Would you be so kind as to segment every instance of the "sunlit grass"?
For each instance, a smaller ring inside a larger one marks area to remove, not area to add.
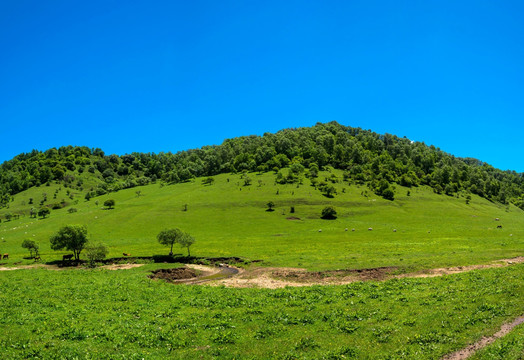
[[[280,185],[274,183],[274,173],[258,174],[252,173],[252,186],[244,186],[240,175],[229,174],[216,176],[214,185],[203,185],[201,179],[188,183],[166,186],[158,184],[120,191],[86,201],[82,198],[75,206],[79,212],[69,214],[67,208],[52,211],[50,217],[43,220],[26,217],[0,224],[0,251],[10,253],[10,263],[21,261],[27,255],[21,244],[24,238],[30,237],[40,242],[42,259],[48,261],[59,259],[62,255],[49,249],[49,237],[63,225],[77,223],[87,225],[89,234],[92,239],[106,243],[110,249],[110,256],[120,256],[124,252],[137,256],[149,256],[169,252],[156,241],[156,235],[164,228],[178,227],[192,234],[197,241],[192,248],[192,254],[199,256],[235,256],[263,260],[265,265],[302,267],[313,269],[360,268],[384,266],[396,266],[406,269],[416,269],[482,263],[524,254],[524,212],[512,206],[506,207],[474,196],[470,204],[466,204],[465,199],[434,194],[430,188],[422,187],[409,189],[397,186],[396,199],[392,202],[373,195],[366,187],[340,183],[334,184],[339,194],[331,199],[324,197],[305,180],[303,185]],[[339,213],[336,220],[320,220],[321,209],[329,204],[334,205]],[[25,192],[16,196],[9,211],[26,204],[30,193]],[[103,210],[103,202],[110,198],[117,200],[114,210]],[[273,201],[276,206],[273,212],[265,212],[268,201]],[[52,190],[54,186],[29,189],[36,194],[44,189]],[[341,180],[341,172],[334,170]],[[289,213],[292,205],[296,213]],[[287,220],[292,216],[301,220]]]

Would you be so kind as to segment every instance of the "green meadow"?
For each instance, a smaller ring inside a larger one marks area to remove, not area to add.
[[[38,267],[0,272],[0,352],[5,359],[213,359],[437,359],[497,331],[502,324],[524,314],[524,264],[432,278],[360,282],[343,285],[276,289],[236,288],[195,285],[175,285],[148,277],[153,270],[182,265],[146,263],[143,267],[125,270],[88,269],[81,267],[57,271]],[[121,257],[123,252],[136,256],[166,255],[170,250],[158,243],[156,236],[162,229],[178,227],[196,237],[190,253],[198,257],[236,257],[261,261],[247,266],[301,267],[310,270],[355,269],[389,266],[401,273],[441,267],[480,264],[524,255],[524,212],[513,206],[501,205],[473,195],[468,204],[465,195],[450,196],[435,194],[430,187],[396,187],[394,202],[374,195],[367,187],[342,182],[342,171],[321,172],[320,178],[336,175],[336,196],[328,199],[305,178],[302,184],[276,184],[274,173],[222,174],[209,186],[201,178],[175,185],[152,184],[85,200],[84,194],[56,184],[32,188],[16,195],[0,217],[9,212],[25,215],[0,224],[0,252],[9,254],[9,259],[0,261],[4,268],[34,264],[21,244],[27,237],[40,243],[41,262],[54,262],[67,252],[51,251],[49,239],[63,224],[86,224],[90,240],[105,242],[112,257]],[[521,326],[476,355],[478,359],[521,359]],[[43,219],[29,217],[30,202],[39,203],[46,192],[49,202],[66,201],[66,206]],[[322,208],[332,204],[339,215],[335,220],[320,219]],[[102,204],[109,199],[115,199],[116,207],[107,211]],[[275,204],[274,211],[266,211],[269,201]],[[246,175],[252,181],[246,187]],[[185,248],[176,251],[185,255]]]
[[[524,325],[519,325],[509,334],[502,338],[497,340],[471,357],[471,360],[520,360],[524,358]]]
[[[12,270],[1,275],[2,287],[0,294],[0,351],[5,359],[193,359],[197,358],[254,359],[436,359],[477,340],[483,335],[495,333],[501,324],[524,313],[524,264],[503,268],[480,270],[437,278],[391,280],[383,282],[358,282],[341,286],[319,286],[277,289],[245,289],[192,285],[174,285],[161,281],[152,281],[146,276],[159,264],[150,264],[140,268],[113,271],[96,269],[90,270],[79,269],[56,271],[40,269]]]
[[[366,187],[342,182],[342,172],[331,170],[340,179],[334,185],[338,193],[332,198],[325,197],[305,179],[302,184],[276,184],[274,173],[248,173],[252,185],[244,186],[245,175],[227,174],[216,176],[213,185],[204,185],[201,178],[186,183],[163,186],[159,183],[112,193],[85,201],[82,193],[71,192],[73,199],[69,198],[64,187],[57,185],[34,187],[15,196],[8,209],[3,209],[0,214],[24,212],[28,215],[0,224],[0,252],[11,254],[7,264],[22,261],[30,254],[20,246],[25,237],[39,241],[43,262],[60,259],[63,253],[50,250],[49,237],[65,224],[83,224],[87,226],[90,239],[104,242],[110,249],[109,257],[120,256],[124,252],[137,256],[167,254],[168,250],[157,243],[156,236],[162,229],[177,227],[193,235],[196,239],[191,255],[212,257],[237,256],[252,260],[263,260],[262,266],[290,266],[318,270],[394,266],[403,271],[483,263],[524,255],[524,212],[512,205],[504,206],[473,195],[471,202],[467,204],[464,196],[456,197],[436,194],[428,187],[405,188],[397,185],[395,200],[389,201],[375,195]],[[37,204],[45,191],[50,202],[66,199],[69,206],[52,212],[45,220],[28,217],[30,197]],[[320,219],[321,210],[328,205],[333,205],[339,214],[336,220]],[[116,209],[104,210],[103,202],[108,199],[116,200]],[[275,205],[274,211],[268,213],[266,205],[271,200]],[[322,172],[319,178],[331,176],[328,172]],[[77,208],[77,213],[68,213],[71,207]],[[56,191],[56,200],[50,200]]]

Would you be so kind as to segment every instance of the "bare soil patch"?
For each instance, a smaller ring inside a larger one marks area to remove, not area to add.
[[[273,277],[293,280],[303,282],[335,281],[349,278],[362,281],[369,280],[384,280],[392,271],[396,269],[395,267],[378,267],[380,268],[362,269],[350,269],[326,271],[312,272],[301,270],[277,270],[272,272]]]
[[[292,216],[285,218],[288,220],[302,220],[300,218]]]
[[[162,279],[168,281],[173,282],[181,280],[193,279],[197,277],[197,272],[193,269],[182,267],[183,268],[178,268],[160,269],[153,271],[149,277],[153,279]]]
[[[33,264],[31,265],[26,265],[10,267],[0,267],[0,271],[6,271],[22,269],[44,268],[52,269],[57,271],[57,267],[51,265],[39,264]]]
[[[189,264],[181,268],[161,269],[154,271],[149,277],[152,279],[162,279],[174,283],[197,284],[205,283],[216,280],[228,278],[238,274],[241,270],[235,267],[224,264],[220,266],[212,266],[193,264]]]
[[[464,272],[478,269],[502,267],[524,262],[524,257],[518,257],[516,258],[499,260],[490,264],[453,267],[445,268],[432,269],[414,273],[402,274],[394,274],[396,267],[384,267],[365,269],[351,269],[310,272],[305,269],[297,268],[257,268],[249,270],[232,277],[215,281],[213,285],[223,285],[233,287],[282,288],[288,286],[337,285],[341,285],[359,281],[381,281],[396,278],[410,278],[433,277]]]
[[[312,272],[299,268],[261,268],[245,271],[238,276],[220,280],[215,283],[233,287],[282,288],[288,286],[299,287],[317,285],[336,285],[345,284],[357,281],[384,280],[390,276],[389,274],[397,268],[391,267],[383,267],[371,269],[352,269]]]
[[[109,270],[122,270],[134,268],[143,266],[145,264],[113,264],[111,265],[105,265],[101,267],[101,268]]]
[[[413,277],[434,277],[446,275],[459,273],[473,270],[489,268],[496,268],[524,262],[524,257],[518,257],[510,259],[504,259],[490,263],[492,264],[476,265],[463,266],[444,268],[439,268],[427,270],[420,272],[408,274],[399,275],[398,278]]]
[[[441,360],[461,360],[466,359],[472,355],[477,351],[485,347],[493,342],[498,339],[506,335],[515,327],[523,323],[524,323],[524,314],[513,321],[514,322],[503,324],[500,329],[494,335],[487,337],[482,337],[479,341],[453,353],[444,356]]]

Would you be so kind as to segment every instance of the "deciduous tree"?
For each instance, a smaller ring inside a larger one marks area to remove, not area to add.
[[[24,239],[22,243],[22,247],[28,249],[30,252],[30,256],[32,257],[36,257],[38,256],[39,246],[33,239]]]
[[[60,229],[57,233],[50,238],[51,249],[56,250],[60,250],[65,249],[73,252],[76,260],[79,260],[79,256],[81,252],[86,244],[88,240],[87,235],[87,228],[82,225],[66,225]]]
[[[104,206],[108,208],[108,209],[112,209],[115,205],[115,200],[111,199],[109,199],[104,202]]]

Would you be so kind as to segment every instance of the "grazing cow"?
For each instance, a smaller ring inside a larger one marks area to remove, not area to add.
[[[36,261],[41,260],[40,256],[36,256],[35,258],[34,256],[34,261]]]
[[[368,227],[368,231],[371,231],[374,230],[370,227],[369,229]]]
[[[498,225],[497,228],[498,229],[502,229],[502,225]]]
[[[122,255],[127,257],[132,255],[129,253],[122,253],[124,254]]]
[[[3,259],[5,260],[9,258],[9,254],[8,253],[4,253],[6,254],[3,254]]]
[[[72,254],[66,254],[68,255],[63,255],[63,261],[67,260],[71,260],[72,259],[74,255]]]

